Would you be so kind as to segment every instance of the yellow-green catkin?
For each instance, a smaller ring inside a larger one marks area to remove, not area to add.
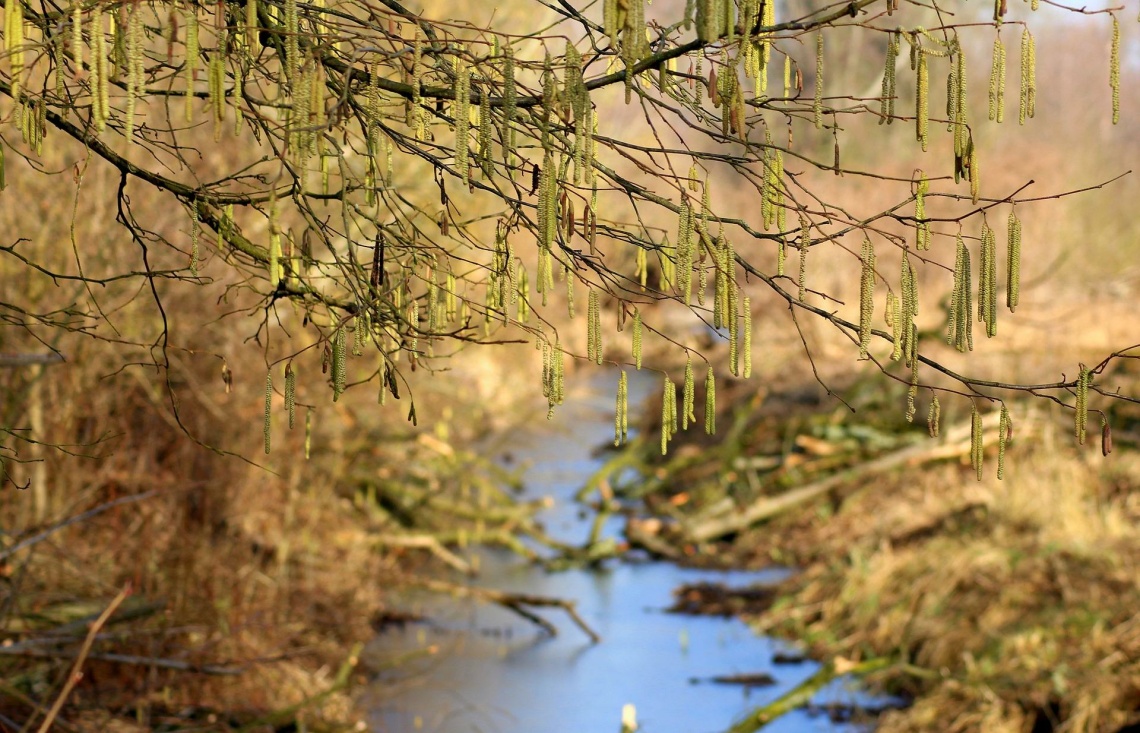
[[[953,286],[948,316],[947,343],[961,352],[971,351],[973,347],[972,329],[973,325],[971,267],[969,252],[960,233],[956,236],[956,255]]]
[[[1021,36],[1020,55],[1019,124],[1024,125],[1027,118],[1032,118],[1035,114],[1036,81],[1035,74],[1035,40],[1026,26]]]
[[[705,385],[705,417],[704,424],[705,434],[714,435],[716,431],[716,408],[715,377],[711,364],[706,372]]]
[[[1021,223],[1012,209],[1008,217],[1007,232],[1007,306],[1011,312],[1015,312],[1019,302],[1021,245]]]
[[[996,36],[994,41],[988,99],[989,103],[988,114],[989,120],[1001,123],[1004,118],[1004,98],[1006,71],[1006,51],[999,32]]]
[[[642,317],[639,309],[635,307],[632,319],[632,354],[635,364],[636,369],[640,370],[642,366]]]
[[[333,401],[336,402],[344,391],[346,386],[347,372],[347,336],[345,327],[339,326],[335,333],[332,348],[332,373]]]
[[[906,399],[906,409],[905,416],[908,423],[913,421],[916,410],[916,401],[919,385],[919,359],[916,357],[911,359],[911,377]]]
[[[874,305],[875,274],[875,255],[873,245],[870,239],[865,237],[862,248],[861,257],[860,311],[859,331],[860,359],[866,360],[870,357],[868,352],[871,336]]]
[[[83,45],[82,22],[82,17],[83,9],[81,0],[73,0],[70,13],[70,47],[74,72],[78,77],[82,72]]]
[[[972,203],[977,205],[980,191],[980,171],[976,146],[968,145],[968,159],[970,190]]]
[[[296,384],[296,376],[290,361],[286,366],[285,371],[285,382],[284,395],[285,405],[288,417],[288,426],[291,431],[295,425],[295,406]]]
[[[457,58],[455,65],[456,78],[454,84],[455,106],[453,115],[455,124],[455,165],[457,173],[464,184],[468,183],[469,153],[470,91],[470,69],[464,60]]]
[[[602,361],[602,343],[600,319],[600,306],[598,292],[591,288],[588,295],[588,336],[587,347],[588,360],[600,365]]]
[[[1079,367],[1079,374],[1076,387],[1075,416],[1075,437],[1080,445],[1084,445],[1086,439],[1087,423],[1088,399],[1089,386],[1091,381],[1091,372],[1083,362]]]
[[[24,18],[23,3],[19,0],[9,0],[5,5],[4,50],[9,59],[11,84],[9,97],[18,102],[21,98],[21,91],[24,62]]]
[[[677,409],[675,384],[666,375],[664,384],[662,410],[661,443],[661,449],[662,455],[666,455],[669,441],[677,431]]]
[[[996,286],[996,236],[992,229],[983,220],[981,239],[980,272],[978,318],[986,324],[987,337],[996,337],[996,317],[997,313]]]
[[[926,56],[926,52],[920,48],[917,52],[918,57],[916,76],[917,80],[916,103],[916,139],[920,144],[923,151],[927,151],[928,143],[929,113],[929,74]]]
[[[901,307],[897,316],[900,321],[902,355],[905,365],[911,366],[917,354],[917,328],[914,320],[918,312],[918,303],[916,275],[914,268],[909,259],[909,249],[904,249],[901,265],[900,276]]]
[[[929,407],[927,419],[928,430],[930,437],[935,438],[939,437],[940,431],[940,420],[941,412],[940,403],[937,394],[933,394]]]
[[[272,371],[268,370],[266,380],[263,419],[263,441],[265,454],[269,454],[271,450],[272,420],[272,399],[273,395],[272,378]]]
[[[621,369],[619,379],[616,399],[615,420],[615,434],[614,445],[619,446],[625,443],[627,439],[628,429],[628,385],[626,371]]]
[[[902,357],[902,330],[901,326],[902,322],[898,297],[892,292],[888,292],[886,302],[884,317],[886,323],[892,330],[892,339],[893,349],[890,357],[892,361],[899,361]]]
[[[309,460],[311,452],[312,426],[312,417],[313,411],[311,407],[306,410],[305,425],[304,450],[304,456],[306,460]]]
[[[799,263],[798,281],[798,300],[803,303],[806,293],[806,268],[807,254],[811,246],[810,229],[810,221],[801,209],[800,217]]]
[[[918,171],[919,177],[915,195],[916,245],[916,251],[928,251],[930,246],[930,231],[925,208],[925,198],[929,190],[929,182],[922,170]]]
[[[823,94],[824,72],[824,40],[822,30],[817,34],[816,53],[816,66],[815,93],[813,105],[813,118],[816,129],[821,129],[823,125]]]
[[[189,269],[192,277],[198,276],[198,266],[200,254],[199,246],[201,229],[198,209],[196,200],[191,200],[189,208],[191,218],[190,227],[190,241],[191,247]]]
[[[200,51],[199,46],[199,26],[196,2],[190,2],[185,5],[183,24],[185,28],[185,53],[184,66],[185,84],[184,113],[186,122],[192,122],[194,109],[194,92]],[[290,37],[296,37],[290,33]]]
[[[1110,54],[1110,85],[1112,92],[1112,124],[1118,124],[1120,116],[1120,31],[1118,19],[1112,14],[1112,30]]]
[[[92,117],[97,131],[102,133],[109,118],[109,90],[110,72],[105,33],[104,9],[102,3],[96,3],[91,15],[90,28],[92,61],[90,83],[92,102]]]
[[[692,362],[692,356],[689,352],[687,359],[685,368],[682,394],[681,427],[683,430],[687,430],[690,423],[695,423],[695,377]]]
[[[901,44],[901,38],[899,32],[889,32],[883,78],[882,83],[879,124],[890,124],[893,120],[895,108],[896,92],[896,73],[897,59]]]
[[[975,469],[977,481],[981,481],[983,476],[983,464],[984,452],[982,419],[975,402],[972,406],[971,423],[971,465]]]
[[[998,448],[998,460],[997,477],[1000,481],[1004,478],[1005,456],[1007,445],[1012,429],[1012,425],[1007,406],[1003,403],[1000,410],[998,434],[999,443]]]
[[[135,123],[136,105],[142,91],[144,74],[142,8],[142,4],[135,4],[128,10],[129,14],[126,38],[126,51],[128,67],[127,80],[127,102],[124,135],[128,142],[133,139],[133,134]]]
[[[959,43],[955,48],[953,83],[955,97],[952,120],[953,124],[955,164],[955,183],[959,182],[963,169],[963,164],[968,156],[968,151],[970,136],[967,120],[967,67],[962,47]]]
[[[741,327],[743,331],[743,339],[742,352],[743,364],[741,372],[741,376],[746,379],[751,377],[752,369],[752,320],[751,303],[749,297],[744,297],[742,301],[743,322]]]

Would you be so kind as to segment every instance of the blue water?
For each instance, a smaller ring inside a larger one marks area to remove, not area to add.
[[[431,622],[383,633],[368,652],[380,658],[436,645],[438,652],[382,676],[368,702],[374,731],[423,731],[435,733],[618,733],[622,706],[633,703],[643,733],[713,733],[727,729],[733,721],[791,689],[819,669],[814,663],[772,667],[773,653],[788,650],[787,644],[757,635],[736,619],[685,616],[665,613],[675,588],[685,583],[714,582],[735,586],[777,582],[787,571],[719,572],[684,569],[667,562],[611,563],[601,569],[548,573],[504,551],[479,551],[481,572],[476,585],[574,600],[582,617],[604,640],[595,645],[557,609],[539,611],[560,629],[551,639],[528,622],[494,605],[409,593],[403,599],[406,608],[426,612]],[[510,453],[526,465],[524,498],[551,496],[556,504],[542,515],[547,531],[559,540],[581,543],[589,533],[589,518],[583,519],[571,496],[601,463],[592,450],[612,432],[612,396],[603,394],[571,398],[546,427],[510,437]],[[855,730],[797,711],[764,729],[781,732]],[[713,675],[767,672],[778,680],[774,686],[749,689],[706,682]],[[868,698],[837,682],[819,695],[816,702],[868,703]],[[644,381],[631,380],[631,398],[646,391]]]

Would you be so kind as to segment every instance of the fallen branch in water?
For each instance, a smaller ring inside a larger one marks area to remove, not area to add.
[[[789,712],[807,705],[816,693],[836,678],[843,675],[861,676],[887,667],[890,663],[889,658],[877,658],[860,663],[852,663],[845,660],[838,660],[825,664],[820,670],[803,682],[777,699],[753,711],[729,728],[727,733],[754,733]]]
[[[456,597],[470,597],[497,604],[537,625],[552,636],[557,636],[557,628],[550,622],[534,613],[530,608],[558,608],[563,610],[575,625],[589,637],[592,643],[599,643],[601,638],[581,617],[577,612],[575,602],[557,598],[528,594],[512,593],[499,590],[466,586],[423,578],[407,578],[406,583],[437,592],[447,593]]]
[[[447,565],[466,575],[474,575],[475,571],[470,563],[449,550],[433,535],[381,535],[374,540],[378,546],[391,547],[425,549]]]

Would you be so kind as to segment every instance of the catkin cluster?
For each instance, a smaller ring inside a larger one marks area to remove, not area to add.
[[[889,33],[882,84],[880,114],[879,124],[891,124],[894,118],[896,95],[896,70],[898,54],[901,49],[901,34],[897,31]]]
[[[1020,49],[1020,80],[1019,103],[1019,124],[1024,124],[1026,119],[1035,117],[1036,77],[1035,72],[1036,62],[1035,41],[1027,26],[1023,31]]]
[[[940,435],[940,425],[941,409],[939,400],[937,394],[933,394],[929,407],[927,419],[929,437],[936,438]]]
[[[548,419],[552,416],[554,407],[564,402],[564,373],[563,352],[559,342],[552,346],[545,338],[542,342],[543,358],[542,383],[543,389],[543,395],[548,401]]]
[[[1004,100],[1006,69],[1006,51],[999,32],[994,39],[993,54],[989,84],[988,100],[989,104],[988,113],[988,119],[999,123],[1003,122],[1005,105]]]

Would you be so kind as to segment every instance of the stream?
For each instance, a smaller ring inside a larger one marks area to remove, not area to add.
[[[634,704],[642,733],[717,733],[751,710],[781,696],[818,670],[816,662],[773,665],[773,655],[794,651],[786,643],[756,634],[738,619],[666,613],[678,585],[697,582],[722,583],[733,587],[774,583],[789,571],[722,572],[685,569],[665,561],[610,562],[602,568],[549,573],[507,551],[479,550],[480,575],[471,582],[480,586],[575,600],[582,617],[603,639],[594,645],[558,608],[539,611],[560,630],[553,639],[523,619],[495,605],[409,591],[400,597],[400,608],[425,615],[428,621],[384,630],[368,652],[387,659],[435,645],[439,649],[381,675],[365,697],[371,730],[395,733],[619,733],[623,705]],[[509,435],[509,453],[498,436],[486,448],[501,459],[525,466],[523,500],[551,496],[555,504],[540,515],[548,533],[559,540],[580,543],[588,536],[591,518],[573,500],[574,493],[602,463],[595,450],[613,431],[613,398],[608,381],[597,380],[594,392],[569,398],[548,423],[540,417],[534,429]],[[854,731],[862,728],[832,722],[827,715],[798,710],[765,727],[765,732]],[[839,679],[814,697],[813,704],[869,705],[877,701]],[[756,687],[713,683],[710,677],[743,674],[770,674],[774,683]],[[644,400],[648,379],[630,379],[630,406]],[[607,536],[618,536],[621,519],[609,522]]]

